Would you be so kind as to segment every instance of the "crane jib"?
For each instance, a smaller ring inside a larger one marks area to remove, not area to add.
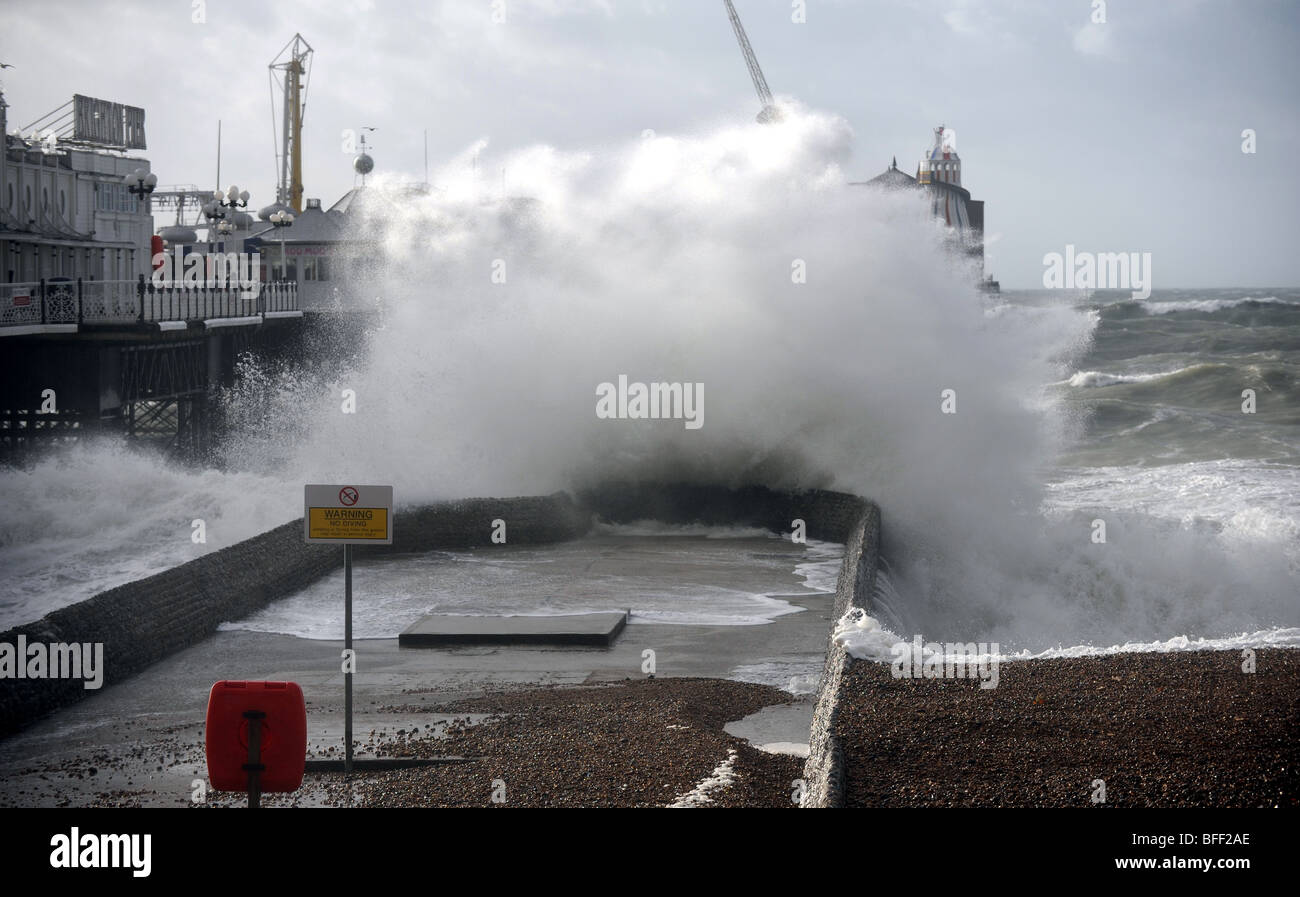
[[[772,120],[776,117],[773,97],[734,6],[731,0],[723,0],[756,91],[764,108],[760,116],[760,121]]]

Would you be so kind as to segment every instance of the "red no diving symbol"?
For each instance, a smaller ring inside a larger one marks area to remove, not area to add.
[[[352,506],[356,504],[359,499],[359,493],[355,487],[347,486],[341,489],[339,493],[339,499],[340,503],[346,506]]]

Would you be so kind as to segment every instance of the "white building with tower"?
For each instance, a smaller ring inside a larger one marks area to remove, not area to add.
[[[4,96],[0,94],[0,237],[0,283],[30,283],[59,278],[105,281],[132,281],[151,270],[152,218],[148,194],[130,191],[127,177],[138,171],[148,177],[150,161],[128,153],[145,149],[144,110],[79,95],[18,133],[11,133]]]

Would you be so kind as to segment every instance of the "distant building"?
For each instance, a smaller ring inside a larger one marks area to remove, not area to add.
[[[128,192],[124,177],[138,169],[148,172],[151,164],[146,159],[126,156],[126,148],[98,147],[92,139],[77,139],[71,123],[63,133],[48,132],[27,138],[9,133],[6,102],[0,93],[0,136],[4,146],[0,156],[0,280],[6,283],[33,283],[42,279],[133,280],[151,270],[150,238],[154,230],[149,202]],[[139,113],[139,132],[129,145],[143,147],[143,110],[132,110]],[[77,109],[90,108],[98,101],[77,97]]]
[[[299,307],[307,311],[360,310],[363,306],[357,287],[375,274],[371,266],[381,253],[377,242],[386,225],[409,208],[409,203],[428,192],[428,185],[415,184],[382,191],[364,185],[352,188],[326,211],[318,198],[307,199],[303,213],[296,215],[290,227],[276,227],[264,220],[257,223],[244,241],[245,251],[257,251],[261,255],[263,278],[286,279],[297,283]],[[258,217],[273,210],[268,207]]]
[[[978,262],[980,283],[991,289],[996,289],[996,282],[986,279],[984,273],[984,202],[972,199],[969,191],[962,186],[961,160],[956,151],[944,141],[945,129],[942,125],[934,129],[934,143],[923,154],[914,177],[899,169],[895,157],[885,172],[867,181],[850,183],[854,185],[888,189],[925,189],[929,191],[932,214],[953,229],[953,237],[959,250]]]
[[[295,216],[292,225],[278,228],[264,220],[251,227],[248,237],[243,241],[244,251],[260,253],[263,280],[287,280],[298,283],[300,309],[330,308],[336,305],[337,260],[341,250],[351,241],[345,235],[342,221],[336,213],[322,211],[320,199],[308,199],[304,210]]]

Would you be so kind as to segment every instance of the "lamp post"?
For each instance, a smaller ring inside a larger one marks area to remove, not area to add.
[[[156,190],[157,179],[156,175],[142,168],[138,168],[122,178],[131,194],[145,199]]]
[[[233,223],[233,216],[228,210],[247,207],[250,194],[245,190],[241,191],[237,185],[231,185],[225,193],[214,191],[211,200],[202,207],[203,213],[209,222],[209,252],[212,248],[211,230],[215,227],[222,235],[228,235],[236,229]],[[222,223],[229,226],[221,227]]]
[[[150,214],[149,198],[156,188],[157,182],[157,176],[151,172],[149,172],[142,168],[138,168],[124,176],[123,180],[130,194],[139,198],[143,201],[145,215]]]
[[[216,199],[212,199],[203,205],[201,210],[208,223],[208,254],[212,254],[214,241],[213,237],[217,224],[226,217],[226,211]],[[218,192],[215,196],[222,196]]]
[[[219,192],[214,193],[214,199],[219,205],[229,208],[243,208],[247,206],[250,194],[247,190],[241,191],[237,186],[231,185],[224,196]]]
[[[224,211],[247,207],[250,193],[246,190],[241,191],[237,185],[231,185],[224,196],[219,191],[214,193],[213,200],[219,208],[223,209],[223,216],[228,222],[233,222],[233,213]],[[230,227],[222,232],[226,234],[232,233],[236,228],[232,223]]]
[[[282,280],[287,280],[287,262],[285,252],[285,240],[284,229],[294,224],[294,215],[287,211],[278,211],[271,214],[269,219],[273,226],[278,229],[281,235],[280,239],[281,249],[281,270]]]

